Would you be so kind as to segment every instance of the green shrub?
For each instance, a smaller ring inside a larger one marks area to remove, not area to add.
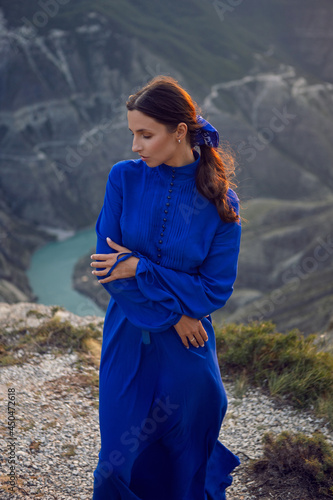
[[[71,351],[85,352],[87,349],[84,341],[88,338],[101,338],[101,330],[92,324],[82,327],[75,327],[68,321],[61,321],[57,318],[53,318],[36,327],[32,328],[21,328],[15,331],[10,332],[0,331],[0,366],[11,364],[19,364],[26,361],[30,352],[37,352],[41,354],[52,351],[61,353]],[[14,357],[14,354],[21,350],[24,354],[20,357]]]
[[[272,433],[265,434],[263,457],[257,460],[252,461],[249,468],[252,473],[259,476],[261,485],[266,483],[271,491],[283,493],[284,488],[289,492],[297,488],[296,498],[311,498],[316,499],[333,498],[333,449],[320,432],[315,432],[311,438],[301,433],[293,434],[289,432],[284,432],[274,438]],[[305,491],[301,497],[301,490]]]
[[[286,334],[276,333],[274,325],[268,322],[243,325],[230,324],[222,328],[216,328],[216,338],[218,355],[222,373],[246,376],[249,384],[261,386],[268,390],[271,395],[278,397],[284,396],[295,405],[302,408],[308,408],[312,406],[320,413],[331,419],[333,424],[333,355],[328,353],[319,352],[314,342],[315,336],[303,337],[300,332],[294,330]]]

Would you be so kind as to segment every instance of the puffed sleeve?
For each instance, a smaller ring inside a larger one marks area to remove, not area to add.
[[[128,320],[138,328],[155,332],[161,332],[174,325],[181,319],[182,314],[172,309],[171,300],[167,298],[163,303],[158,303],[142,294],[138,287],[137,281],[134,276],[133,278],[120,279],[112,281],[108,283],[101,283],[104,287],[123,311]],[[96,251],[97,255],[117,252],[107,244],[106,238],[109,237],[119,245],[123,245],[120,223],[123,201],[123,191],[121,179],[121,170],[125,165],[126,162],[119,162],[113,166],[109,174],[106,189],[103,206],[96,223],[96,232],[97,238]]]
[[[166,303],[176,311],[194,318],[200,319],[225,305],[232,292],[237,273],[237,267],[241,233],[241,225],[237,222],[221,222],[213,240],[207,257],[199,268],[198,273],[193,275],[183,272],[165,268],[150,261],[145,257],[141,258],[138,264],[136,274],[138,286],[144,296],[159,303]],[[239,210],[238,199],[234,197],[232,204],[238,214]]]

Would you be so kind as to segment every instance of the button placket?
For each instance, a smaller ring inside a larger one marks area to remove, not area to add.
[[[175,175],[175,168],[172,168],[172,173],[170,185],[168,192],[167,200],[165,206],[164,213],[165,215],[163,219],[162,230],[159,237],[163,238],[166,227],[167,218],[166,216],[168,213],[170,205],[171,195],[171,194],[173,190]],[[159,260],[162,256],[161,252],[161,248],[158,248],[157,251],[158,252],[157,256],[158,260],[157,259],[156,264],[160,265],[160,260]],[[159,245],[163,245],[163,239],[159,239]]]

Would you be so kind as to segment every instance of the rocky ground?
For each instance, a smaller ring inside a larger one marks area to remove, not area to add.
[[[83,356],[77,352],[32,354],[29,360],[21,365],[2,366],[0,370],[1,428],[0,441],[3,452],[0,480],[3,500],[23,498],[42,498],[46,500],[90,500],[92,496],[93,472],[97,464],[100,443],[98,415],[98,347],[96,342],[91,344],[90,351]],[[228,412],[221,429],[220,440],[240,458],[243,464],[235,470],[233,484],[228,490],[227,500],[289,500],[309,500],[303,496],[295,496],[295,490],[285,491],[282,497],[278,491],[268,491],[248,474],[247,467],[250,459],[261,457],[262,451],[262,437],[267,430],[278,433],[284,430],[301,431],[309,435],[320,429],[332,445],[333,437],[324,421],[314,417],[310,412],[299,412],[286,405],[280,406],[257,390],[252,389],[241,395],[236,393],[232,381],[224,380],[229,400]],[[102,327],[102,318],[92,317],[78,317],[66,311],[56,310],[52,307],[26,303],[11,305],[0,303],[0,331],[13,332],[19,325],[32,329],[55,316],[61,322],[69,319],[74,326],[93,324]],[[8,490],[9,454],[8,444],[15,441],[17,487],[14,494]],[[7,403],[9,394],[15,394],[15,426],[11,437],[9,433]],[[15,356],[18,360],[25,353],[18,351]]]

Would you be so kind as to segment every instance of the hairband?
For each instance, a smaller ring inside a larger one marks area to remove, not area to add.
[[[197,145],[208,145],[206,146],[217,148],[219,144],[219,134],[217,130],[207,121],[200,115],[197,115],[197,123],[203,126],[197,130],[194,143]]]

